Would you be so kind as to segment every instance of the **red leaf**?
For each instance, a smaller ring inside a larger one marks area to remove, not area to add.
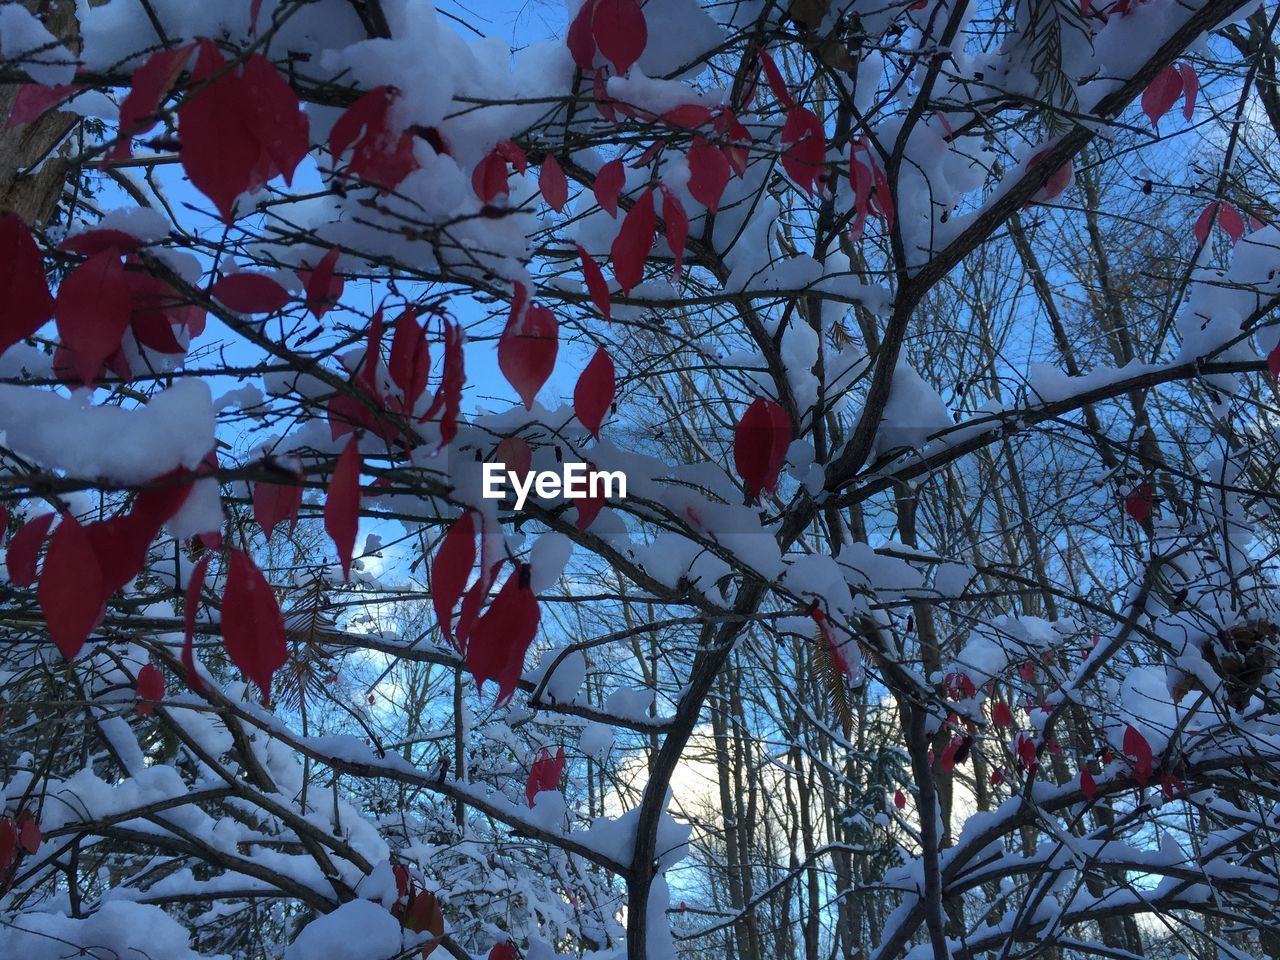
[[[855,139],[851,145],[850,158],[850,184],[854,194],[855,218],[851,226],[851,237],[856,240],[862,236],[866,219],[871,210],[870,202],[873,191],[873,169],[876,165],[869,142],[863,136]]]
[[[1135,780],[1141,785],[1145,786],[1151,778],[1153,767],[1153,756],[1151,748],[1145,736],[1130,724],[1125,731],[1123,739],[1123,752],[1134,761],[1133,775]]]
[[[588,495],[587,497],[576,499],[577,513],[575,524],[579,532],[584,532],[591,526],[605,505],[605,499],[602,493]],[[587,477],[587,488],[589,493],[597,489],[594,479],[598,472],[593,464],[588,464]]]
[[[296,271],[304,286],[306,306],[316,319],[321,319],[341,298],[345,285],[345,279],[334,271],[340,251],[334,246],[321,259],[314,269],[303,266]]]
[[[265,537],[270,540],[275,526],[285,521],[290,523],[290,535],[296,528],[298,515],[303,497],[303,487],[295,483],[283,483],[258,481],[253,484],[253,505],[254,519],[262,529]]]
[[[388,364],[388,371],[393,381],[402,392],[405,413],[410,414],[425,391],[430,373],[430,349],[425,330],[418,326],[413,310],[406,309],[396,323]]]
[[[542,749],[539,756],[531,766],[526,785],[526,798],[530,808],[535,807],[535,798],[538,793],[558,790],[560,781],[563,775],[566,759],[563,747],[559,747],[554,759],[546,748]]]
[[[547,153],[539,169],[539,189],[546,203],[557,212],[561,212],[567,202],[568,196],[568,184],[564,173],[554,154]]]
[[[49,85],[30,83],[22,85],[14,99],[10,112],[5,124],[5,130],[20,125],[34,122],[54,107],[69,99],[74,95],[85,88],[79,84]]]
[[[536,635],[540,617],[539,605],[530,587],[528,565],[518,563],[488,608],[476,623],[469,636],[466,654],[467,664],[481,692],[486,681],[495,680],[499,686],[497,703],[502,706],[512,698],[520,678],[527,650]]]
[[[820,121],[811,111],[802,107],[793,107],[788,114],[780,135],[780,139],[785,148],[781,156],[782,166],[792,181],[809,195],[813,194],[815,184],[825,172],[826,156],[824,132]]]
[[[730,178],[730,169],[728,161],[720,150],[704,142],[699,141],[688,151],[687,160],[690,171],[690,178],[687,186],[692,197],[714,214]]]
[[[157,50],[132,73],[130,90],[120,107],[117,141],[106,154],[107,161],[117,161],[131,157],[131,140],[145,133],[153,127],[162,102],[187,64],[195,44],[188,44],[177,48]]]
[[[992,715],[993,723],[1000,727],[1007,727],[1013,725],[1013,715],[1008,705],[1002,702],[997,702],[993,708]]]
[[[585,283],[589,294],[596,308],[601,312],[605,319],[611,322],[611,302],[607,283],[598,264],[580,244],[576,246],[582,265]]]
[[[351,563],[358,527],[358,518],[360,503],[360,481],[361,460],[356,439],[354,435],[348,442],[337,462],[327,490],[324,514],[325,529],[333,541],[343,570],[344,580],[349,580]]]
[[[1273,384],[1280,382],[1280,341],[1268,354],[1267,361],[1268,368],[1273,377]]]
[[[526,408],[531,410],[537,394],[553,370],[558,349],[558,323],[552,311],[545,306],[531,305],[520,314],[517,297],[498,345],[498,359],[500,370],[521,398]]]
[[[245,60],[238,79],[244,122],[264,156],[260,157],[255,171],[257,175],[251,185],[255,187],[277,175],[281,175],[288,185],[298,165],[307,154],[310,146],[309,121],[301,106],[298,96],[269,60],[261,54],[253,53]]]
[[[440,428],[440,448],[448,445],[456,435],[458,415],[465,378],[463,344],[465,340],[465,333],[461,324],[449,323],[445,329],[445,360],[441,383],[428,410],[421,420],[425,421],[441,411]]]
[[[617,102],[608,96],[605,71],[602,69],[595,72],[593,78],[593,96],[597,112],[606,120],[612,123],[617,122]]]
[[[580,376],[574,389],[574,410],[577,417],[597,441],[600,427],[614,399],[616,386],[614,363],[605,348],[600,346]]]
[[[24,813],[20,817],[17,826],[19,846],[28,854],[36,854],[42,842],[42,834],[38,823],[29,814]]]
[[[390,111],[396,95],[391,87],[381,86],[368,92],[348,108],[330,130],[329,151],[336,161],[352,147],[352,157],[345,172],[347,176],[360,178],[384,191],[393,189],[420,166],[414,154],[412,134],[405,132],[395,133],[390,125]]]
[[[569,27],[566,38],[566,44],[576,65],[585,71],[593,68],[596,49],[596,41],[591,27],[597,0],[585,0]]]
[[[951,773],[956,765],[958,753],[962,742],[961,737],[953,737],[944,749],[941,758],[941,766],[944,773]]]
[[[1124,502],[1125,513],[1140,523],[1146,520],[1150,514],[1154,503],[1154,492],[1149,484],[1143,482],[1127,495]]]
[[[653,246],[656,221],[653,188],[648,188],[627,214],[618,233],[611,246],[611,253],[615,276],[625,297],[643,278],[643,266]]]
[[[223,219],[230,224],[234,219],[234,206],[238,197],[252,187],[262,158],[262,148],[247,126],[243,92],[234,71],[228,71],[225,59],[211,40],[200,40],[196,65],[191,75],[191,85],[200,89],[187,95],[178,110],[178,130],[181,143],[179,157],[191,183],[214,203]]]
[[[494,462],[501,463],[509,473],[514,473],[523,481],[532,468],[532,452],[528,443],[523,438],[513,436],[504,438],[496,447],[494,453]]]
[[[54,306],[44,274],[42,256],[25,223],[16,214],[0,215],[0,301],[5,307],[0,313],[0,354],[16,343],[34,334],[52,315]]]
[[[682,104],[663,113],[661,119],[669,125],[682,129],[691,130],[710,123],[712,119],[712,111],[706,106],[699,104]]]
[[[894,805],[899,810],[903,810],[906,805],[906,799],[903,790],[899,789],[895,791],[894,800]]]
[[[381,404],[382,400],[382,392],[378,374],[381,358],[381,344],[383,328],[383,311],[380,306],[372,318],[369,329],[365,353],[353,378],[353,382],[359,384],[367,394]]]
[[[102,620],[106,593],[98,559],[89,536],[72,515],[64,516],[51,538],[39,582],[38,595],[50,636],[67,660],[72,660],[81,650],[89,634]]]
[[[129,328],[133,306],[131,292],[118,253],[108,250],[94,256],[79,266],[64,279],[58,293],[54,309],[59,334],[63,344],[72,352],[74,372],[86,383],[93,382],[105,361],[120,347],[125,331]]]
[[[1174,104],[1183,90],[1183,79],[1178,70],[1172,65],[1167,65],[1147,87],[1141,98],[1142,109],[1158,134],[1158,122]]]
[[[792,437],[792,425],[784,409],[775,402],[758,397],[748,407],[735,430],[734,452],[735,468],[745,483],[749,499],[755,500],[762,489],[774,492]]]
[[[1234,243],[1238,242],[1244,235],[1245,227],[1242,217],[1235,207],[1224,203],[1221,207],[1218,218],[1218,223]]]
[[[674,259],[674,273],[677,278],[681,275],[684,254],[688,235],[688,218],[681,202],[664,184],[662,188],[663,203],[662,212],[668,245],[672,251]]]
[[[1074,173],[1073,161],[1069,158],[1065,163],[1051,174],[1044,185],[1031,199],[1030,203],[1045,203],[1061,195],[1073,183]],[[1048,151],[1048,147],[1034,154],[1029,160],[1027,166],[1028,171],[1037,166]]]
[[[437,939],[443,936],[444,922],[439,903],[435,895],[427,891],[420,891],[413,895],[407,905],[402,919],[404,927],[414,933],[429,932]],[[432,942],[428,947],[424,947],[421,954],[425,958],[436,945]]]
[[[779,69],[769,53],[764,48],[756,46],[755,52],[763,69],[769,85],[780,105],[785,109],[789,110],[794,106],[794,102],[788,91]]]
[[[471,513],[467,510],[450,527],[437,550],[431,566],[431,593],[433,606],[441,632],[450,642],[457,646],[452,625],[453,611],[462,595],[475,564],[476,557],[475,536],[475,525]]]
[[[1080,772],[1080,785],[1081,791],[1086,801],[1091,802],[1095,800],[1097,793],[1096,783],[1091,773],[1087,767],[1083,767]]]
[[[36,581],[37,559],[56,514],[50,512],[31,519],[12,537],[6,556],[7,569],[10,581],[19,587],[29,587]]]
[[[482,203],[490,204],[499,196],[504,196],[509,193],[507,161],[495,151],[486,155],[473,169],[472,180],[473,190]]]
[[[1198,217],[1193,227],[1193,234],[1198,244],[1203,245],[1207,240],[1217,209],[1222,205],[1218,202],[1212,202],[1206,205]]]
[[[264,704],[269,706],[271,681],[274,672],[286,663],[288,656],[283,619],[275,596],[270,585],[248,554],[232,547],[230,554],[228,577],[222,607],[222,632],[225,648],[233,664],[260,688]]]
[[[599,51],[614,64],[618,74],[625,74],[644,52],[648,40],[646,19],[637,0],[597,0],[592,21],[592,33]]]
[[[515,171],[522,175],[527,172],[528,160],[522,148],[512,140],[503,140],[496,144],[494,150],[503,160],[511,165]]]
[[[142,667],[137,676],[136,683],[136,695],[139,701],[136,707],[136,713],[140,716],[149,716],[153,713],[155,702],[162,700],[165,694],[165,687],[163,675],[160,670],[153,665],[149,663]]]
[[[187,682],[196,692],[202,692],[204,688],[203,682],[198,675],[195,664],[193,643],[196,615],[206,574],[212,555],[207,553],[195,564],[185,590],[184,611],[184,642],[181,653],[181,659],[187,674]]]
[[[1177,67],[1181,77],[1184,100],[1184,106],[1183,110],[1184,120],[1190,121],[1193,116],[1198,94],[1198,78],[1195,69],[1189,64],[1183,63]]]
[[[3,816],[0,820],[0,883],[7,879],[8,870],[12,865],[17,853],[19,842],[17,829],[12,819]]]
[[[210,288],[211,295],[233,311],[244,314],[272,313],[283,309],[291,299],[289,292],[276,280],[262,273],[248,272],[236,272],[223,277]]]
[[[1019,733],[1017,740],[1017,753],[1020,764],[1033,774],[1038,766],[1038,754],[1034,739]]]
[[[515,945],[509,940],[494,944],[486,960],[519,960],[518,954]]]
[[[206,317],[204,308],[193,304],[165,281],[142,271],[147,268],[136,257],[128,256],[125,267],[134,266],[139,269],[127,270],[125,276],[130,289],[133,303],[132,318],[133,331],[141,343],[160,352],[181,353],[186,350],[177,340],[176,331],[184,328],[189,338],[197,336],[204,331]],[[84,240],[85,253],[91,255],[98,252],[99,244],[105,249],[107,238],[99,235],[119,234],[115,231],[94,231],[92,239],[89,233],[79,235],[72,240]]]
[[[619,194],[625,183],[625,167],[621,159],[614,159],[603,165],[596,175],[593,185],[593,192],[599,206],[613,217],[617,217],[617,202]]]

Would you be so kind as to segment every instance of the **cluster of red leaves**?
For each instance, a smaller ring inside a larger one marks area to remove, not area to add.
[[[894,206],[886,174],[877,159],[868,138],[858,137],[851,143],[849,173],[850,183],[854,193],[855,217],[851,227],[851,236],[856,240],[862,235],[868,215],[873,213],[884,222],[886,229],[892,229],[894,218]]]
[[[483,204],[491,204],[499,197],[509,195],[509,168],[523,175],[529,166],[524,150],[510,140],[499,142],[494,149],[481,160],[473,170],[472,181],[473,190]]]
[[[1238,210],[1230,204],[1215,201],[1207,204],[1198,217],[1193,227],[1193,234],[1198,244],[1202,245],[1207,242],[1212,225],[1216,222],[1234,243],[1238,242],[1245,233],[1244,219]]]
[[[175,331],[186,330],[189,335],[198,335],[204,328],[204,312],[188,306],[180,295],[163,281],[132,267],[141,267],[132,254],[123,261],[120,249],[109,247],[93,254],[65,277],[55,299],[54,312],[61,345],[54,359],[55,369],[71,372],[84,383],[97,382],[108,367],[127,380],[133,375],[122,344],[126,333],[132,332],[138,344],[162,354],[182,354],[186,352]]]
[[[6,558],[11,581],[17,586],[28,587],[36,582],[38,554],[48,539],[48,545],[39,575],[38,598],[52,640],[69,661],[79,653],[91,631],[101,623],[108,598],[142,571],[150,544],[161,528],[185,502],[193,475],[179,469],[158,481],[158,486],[138,494],[128,512],[83,526],[71,514],[65,514],[50,538],[49,531],[55,516],[51,512],[33,518],[14,536]]]
[[[390,908],[392,915],[401,922],[403,928],[415,934],[428,933],[433,937],[420,950],[421,957],[426,960],[440,944],[444,934],[444,919],[438,898],[429,891],[419,890],[407,867],[402,864],[394,864],[392,868],[397,890],[397,898]]]
[[[350,149],[351,155],[344,172],[348,178],[355,178],[378,187],[383,193],[392,190],[419,167],[414,151],[413,134],[394,126],[392,114],[397,94],[393,87],[381,86],[366,93],[344,112],[331,129],[328,146],[333,159],[338,162]]]
[[[138,494],[128,510],[106,520],[81,525],[73,515],[64,515],[50,537],[49,532],[56,515],[47,512],[30,520],[13,536],[6,558],[10,581],[26,588],[39,581],[37,595],[50,637],[69,661],[78,655],[89,635],[103,620],[108,598],[142,571],[151,542],[184,503],[198,475],[179,469],[158,480],[155,486]],[[233,548],[229,553],[229,574],[223,601],[222,635],[229,658],[261,689],[264,700],[269,702],[270,681],[275,671],[284,664],[287,655],[283,621],[273,591],[248,554]],[[211,554],[204,555],[193,572],[186,593],[184,660],[192,687],[201,688],[195,672],[192,648],[196,609]],[[147,717],[164,694],[164,679],[159,670],[148,663],[137,677],[138,714]],[[221,538],[215,534],[203,534],[201,540],[217,543]],[[47,540],[43,565],[39,565],[39,553]]]
[[[204,311],[190,305],[167,283],[145,272],[135,253],[136,240],[117,231],[91,231],[70,237],[63,245],[68,252],[87,256],[64,279],[55,298],[51,295],[45,278],[42,255],[25,223],[14,215],[0,217],[0,301],[6,305],[0,316],[0,352],[35,333],[51,316],[55,318],[60,341],[53,365],[63,376],[85,383],[97,382],[108,367],[127,380],[133,375],[123,346],[126,334],[132,333],[138,345],[162,354],[184,354],[186,349],[178,334],[197,335],[204,329]]]
[[[262,54],[250,54],[240,65],[229,64],[211,39],[197,41],[198,54],[190,79],[191,86],[178,110],[179,157],[191,182],[213,202],[226,222],[234,220],[234,204],[241,194],[258,188],[279,175],[289,184],[297,166],[307,154],[310,144],[308,117],[301,111],[298,96],[275,68]],[[141,116],[155,112],[148,103],[139,107]]]
[[[736,427],[734,445],[735,468],[745,484],[749,500],[756,500],[762,489],[775,494],[780,473],[793,437],[793,426],[785,410],[776,402],[757,397],[748,407]]]
[[[553,758],[547,749],[543,748],[538,757],[531,766],[526,785],[526,798],[530,808],[534,808],[536,795],[541,792],[558,790],[565,769],[566,759],[564,748],[560,747]]]
[[[419,401],[425,393],[430,370],[430,348],[425,328],[419,327],[413,309],[406,309],[397,321],[385,370],[399,393],[395,395],[384,389],[382,369],[383,310],[375,313],[369,328],[364,356],[349,382],[349,392],[336,394],[328,403],[328,418],[333,439],[362,430],[409,449],[419,445],[417,433],[379,412],[407,418],[414,416]],[[446,320],[444,324],[445,351],[441,381],[430,404],[417,420],[419,424],[439,416],[440,447],[448,445],[455,436],[465,377],[463,345],[466,336],[460,324]]]
[[[39,824],[29,812],[21,811],[16,817],[0,816],[0,891],[5,890],[11,869],[23,854],[31,855],[36,853],[42,841],[42,836]]]
[[[1172,107],[1179,97],[1184,97],[1183,117],[1188,121],[1192,118],[1198,94],[1198,79],[1194,68],[1188,64],[1168,64],[1146,88],[1141,98],[1142,109],[1158,134],[1158,122]]]
[[[638,0],[586,0],[569,27],[567,44],[576,64],[585,71],[594,70],[597,52],[610,62],[619,74],[625,74],[644,52],[648,37],[646,21]]]
[[[518,562],[501,588],[481,613],[503,561],[491,563],[482,555],[477,572],[476,525],[471,512],[465,512],[453,523],[440,544],[431,565],[431,593],[434,610],[442,632],[462,655],[480,690],[488,679],[496,681],[499,687],[498,703],[506,703],[513,695],[523,670],[525,656],[536,634],[540,618],[540,609],[530,585],[530,567]],[[471,587],[466,588],[473,572],[479,573]],[[456,629],[453,620],[460,601],[461,605]]]

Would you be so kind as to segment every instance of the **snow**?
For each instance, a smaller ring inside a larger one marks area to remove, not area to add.
[[[214,414],[209,386],[198,379],[184,379],[152,397],[145,405],[131,409],[114,406],[91,406],[85,391],[69,399],[43,389],[0,384],[0,426],[8,446],[40,466],[80,479],[103,479],[123,484],[141,484],[179,467],[196,468],[214,445]]]
[[[536,686],[544,682],[543,698],[550,703],[563,704],[575,702],[586,676],[587,666],[585,656],[581,651],[569,650],[565,647],[554,647],[543,653],[538,665],[527,677]]]
[[[348,902],[308,923],[285,951],[283,960],[387,960],[398,955],[403,947],[401,926],[385,907],[362,898]]]
[[[102,954],[121,958],[142,957],[163,957],[167,960],[217,960],[228,957],[224,954],[198,954],[191,950],[188,931],[159,907],[117,900],[107,902],[88,917],[81,919],[33,911],[24,912],[19,920],[0,926],[0,956],[30,960],[65,960],[69,952],[81,948],[88,956]],[[323,960],[318,957],[305,960]]]
[[[22,61],[23,67],[35,82],[52,85],[69,83],[74,77],[75,59],[40,22],[33,14],[17,3],[2,3],[0,7],[0,59]]]
[[[875,439],[873,448],[877,456],[883,456],[904,448],[917,449],[923,446],[931,435],[944,431],[954,426],[954,422],[938,393],[905,361],[900,361],[895,371],[890,392]]]

